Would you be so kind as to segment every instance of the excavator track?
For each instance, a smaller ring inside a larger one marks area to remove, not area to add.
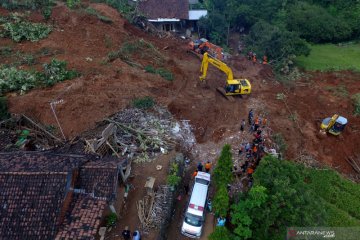
[[[220,87],[216,88],[217,91],[222,94],[225,98],[231,102],[233,102],[236,100],[231,96],[227,96],[224,88]]]

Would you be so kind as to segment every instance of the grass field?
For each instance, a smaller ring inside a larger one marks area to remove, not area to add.
[[[355,44],[337,45],[333,44],[311,45],[311,54],[307,57],[301,56],[296,58],[296,62],[299,67],[309,71],[313,71],[318,70],[322,71],[339,70],[349,70],[360,71],[360,42]]]

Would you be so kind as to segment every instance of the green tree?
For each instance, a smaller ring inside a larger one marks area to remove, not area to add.
[[[231,215],[231,223],[235,225],[234,233],[238,236],[243,239],[247,239],[252,237],[252,231],[250,227],[253,221],[252,218],[251,213],[265,203],[267,198],[266,188],[262,186],[254,186],[249,192],[244,199],[240,200],[237,204],[233,204],[231,207],[232,210]]]
[[[324,205],[323,200],[313,193],[310,188],[306,183],[306,172],[303,166],[286,161],[281,161],[271,156],[267,156],[261,160],[261,162],[253,176],[254,178],[254,187],[247,195],[243,195],[238,203],[232,205],[232,223],[236,226],[234,232],[242,239],[252,238],[253,239],[282,239],[286,231],[286,226],[317,226],[322,224],[326,218],[324,210]]]
[[[245,39],[247,45],[247,49],[250,50],[255,51],[258,56],[266,55],[272,60],[278,61],[291,55],[307,55],[311,52],[305,41],[299,38],[299,37],[296,33],[287,31],[276,26],[270,24],[263,21],[260,21],[253,25],[248,35]]]
[[[224,226],[218,226],[214,229],[216,230],[208,236],[209,240],[230,240],[234,239],[230,231]]]
[[[222,150],[216,166],[214,170],[213,175],[214,181],[216,186],[219,187],[222,185],[226,185],[225,186],[231,182],[233,178],[232,171],[232,158],[231,147],[229,144],[225,144]]]
[[[224,217],[228,215],[227,214],[229,207],[229,196],[228,194],[226,185],[221,185],[217,190],[215,196],[213,200],[213,207],[216,215]]]
[[[347,23],[341,18],[333,16],[322,7],[304,2],[299,2],[289,7],[289,11],[287,21],[287,27],[290,31],[294,31],[299,33],[301,37],[309,41],[317,43],[322,42],[336,42],[346,40],[350,37],[352,33],[351,29]]]

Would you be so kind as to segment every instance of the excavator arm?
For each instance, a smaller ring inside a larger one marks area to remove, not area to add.
[[[228,82],[229,80],[233,80],[233,73],[230,67],[229,68],[226,64],[219,60],[211,57],[209,57],[208,53],[204,53],[200,71],[201,74],[200,79],[202,81],[206,78],[207,74],[208,67],[209,63],[220,70],[226,74]]]

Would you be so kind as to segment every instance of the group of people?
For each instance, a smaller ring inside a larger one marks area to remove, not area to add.
[[[204,167],[205,168],[205,172],[208,173],[210,172],[212,165],[210,161],[207,161],[205,165],[205,166],[200,162],[198,163],[197,168],[194,172],[193,175],[193,177],[196,177],[197,174],[200,170],[200,172],[203,171]]]
[[[234,171],[238,173],[240,172],[248,175],[250,182],[251,182],[252,175],[255,169],[263,155],[264,151],[264,147],[263,142],[264,144],[263,132],[262,128],[266,127],[267,123],[267,119],[265,117],[261,118],[260,116],[254,117],[254,113],[253,109],[251,109],[248,116],[248,120],[250,128],[249,129],[252,134],[253,132],[253,138],[252,142],[248,142],[240,144],[238,152],[240,158],[243,160],[239,170],[238,170],[237,166],[234,166]],[[242,119],[240,127],[240,131],[244,131],[246,123],[245,119]]]
[[[255,63],[256,65],[257,60],[257,56],[255,52],[250,51],[250,53],[249,51],[247,55],[250,62],[251,61],[252,61],[254,65]],[[268,65],[268,59],[266,55],[264,55],[263,58],[262,64],[266,65],[267,63]]]

